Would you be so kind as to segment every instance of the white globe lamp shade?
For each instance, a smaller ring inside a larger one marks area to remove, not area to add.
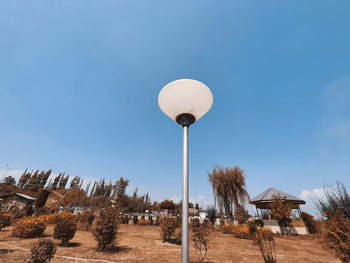
[[[161,110],[169,117],[178,123],[184,126],[188,126],[190,125],[199,119],[209,111],[213,103],[213,96],[209,88],[204,84],[196,80],[188,79],[181,79],[172,82],[166,85],[160,92],[158,99],[158,103]]]

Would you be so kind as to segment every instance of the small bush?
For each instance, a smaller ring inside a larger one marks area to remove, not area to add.
[[[8,213],[0,212],[0,230],[1,232],[2,228],[4,228],[11,225],[11,220],[12,222],[13,217],[12,215]]]
[[[178,227],[178,223],[176,218],[165,217],[160,220],[161,233],[161,237],[164,243],[166,241],[171,241],[171,240],[175,233],[176,228]]]
[[[75,221],[76,223],[77,218],[78,217],[74,215],[70,212],[64,212],[60,213],[57,213],[56,222],[54,223],[57,223],[62,220],[66,220],[67,218],[71,218],[70,219]]]
[[[23,238],[27,238],[40,237],[45,230],[47,225],[47,220],[45,216],[39,216],[41,217],[34,218],[30,218],[24,219],[17,221],[13,230],[13,235],[16,237]]]
[[[44,263],[49,262],[53,258],[56,251],[56,247],[54,243],[49,239],[39,239],[31,250],[31,257],[28,262],[31,263]]]
[[[248,230],[250,238],[253,240],[253,244],[256,245],[257,245],[255,237],[256,234],[260,228],[264,227],[264,223],[263,220],[259,219],[249,219],[248,222]]]
[[[242,239],[251,239],[251,237],[248,225],[236,225],[232,223],[230,223],[223,225],[222,228],[224,234],[232,234],[234,237]]]
[[[276,252],[275,247],[274,238],[273,234],[271,230],[263,227],[264,228],[259,228],[255,234],[253,239],[255,240],[263,257],[265,263],[276,263]]]
[[[224,234],[232,234],[233,232],[234,224],[232,223],[228,223],[223,225],[222,226],[221,228]]]
[[[249,229],[247,225],[234,225],[232,235],[233,233],[234,237],[242,239],[251,239],[250,232],[249,234]]]
[[[113,249],[119,227],[119,224],[117,212],[115,208],[111,207],[105,210],[103,209],[100,210],[99,216],[96,221],[94,225],[92,233],[93,233],[98,243],[98,247],[97,250],[100,251],[105,251]]]
[[[90,211],[85,211],[85,212],[79,215],[78,220],[78,226],[77,224],[78,230],[83,231],[90,231],[93,223],[95,219],[95,215],[94,212]]]
[[[54,213],[46,215],[42,215],[43,218],[46,218],[48,224],[56,224],[61,220],[68,218],[73,218],[71,219],[77,220],[77,217],[70,212],[63,212],[61,213]]]
[[[54,213],[46,215],[45,215],[47,222],[48,225],[52,224],[56,224],[57,223],[58,213]]]
[[[150,225],[150,220],[146,219],[142,219],[138,221],[138,224],[141,225]]]
[[[301,212],[301,217],[307,229],[310,234],[316,234],[318,233],[320,229],[319,222],[314,219],[313,216],[305,212]]]
[[[210,239],[211,235],[211,229],[209,225],[210,224],[205,223],[201,224],[200,223],[198,219],[194,219],[191,225],[192,225],[192,234],[191,238],[194,243],[194,247],[199,251],[200,255],[200,263],[204,262],[205,257],[207,253],[208,247],[208,243]]]
[[[175,242],[177,245],[181,245],[182,243],[182,229],[180,228],[178,228],[175,233],[175,238],[174,236]]]
[[[66,216],[68,217],[61,218],[57,223],[54,229],[54,236],[52,236],[56,239],[59,239],[61,242],[61,246],[68,246],[69,240],[71,240],[74,236],[77,229],[77,224],[76,226],[75,218],[71,216]]]

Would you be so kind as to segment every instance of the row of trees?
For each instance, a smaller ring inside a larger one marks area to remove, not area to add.
[[[122,177],[113,183],[104,179],[97,181],[87,183],[83,188],[83,179],[77,176],[74,177],[69,181],[70,176],[63,173],[53,176],[51,170],[45,171],[38,171],[40,170],[30,171],[26,170],[21,176],[16,184],[16,179],[11,176],[5,177],[0,185],[0,194],[15,192],[23,193],[36,198],[35,206],[37,210],[43,208],[48,197],[51,197],[56,200],[50,204],[47,212],[53,212],[59,210],[62,206],[64,210],[71,210],[77,207],[82,207],[94,210],[106,206],[112,202],[117,203],[120,208],[121,212],[127,213],[134,212],[158,211],[166,209],[171,213],[180,214],[181,210],[181,202],[178,204],[170,200],[165,200],[161,202],[152,202],[148,193],[139,195],[137,187],[131,195],[127,195],[126,190],[129,184],[129,180]],[[194,207],[199,209],[199,205],[190,203],[188,207]]]

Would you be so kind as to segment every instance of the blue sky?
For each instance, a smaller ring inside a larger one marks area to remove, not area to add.
[[[246,171],[248,190],[252,198],[272,186],[294,195],[308,198],[326,183],[334,183],[337,179],[350,186],[350,33],[349,1],[90,1],[86,0],[32,1],[2,0],[0,6],[0,175],[4,176],[8,164],[14,176],[24,169],[53,169],[54,173],[64,172],[90,179],[104,178],[114,180],[122,176],[131,180],[130,191],[137,186],[140,193],[149,192],[152,200],[179,199],[181,193],[182,129],[161,112],[157,103],[158,93],[165,84],[180,78],[192,78],[203,82],[213,91],[214,103],[210,112],[190,128],[190,196],[196,201],[212,203],[212,192],[207,180],[207,173],[216,164],[222,166],[239,166]]]

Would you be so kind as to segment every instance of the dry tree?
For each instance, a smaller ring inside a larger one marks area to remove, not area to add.
[[[249,200],[249,195],[245,187],[245,183],[246,175],[244,174],[244,170],[240,169],[240,167],[236,166],[232,168],[228,167],[223,167],[215,166],[211,173],[208,172],[208,182],[212,185],[213,191],[214,201],[220,210],[220,212],[225,211],[226,215],[233,219],[234,213],[236,216],[241,213],[242,209],[245,211],[244,207],[247,200]]]
[[[199,251],[200,255],[200,263],[204,262],[208,249],[208,244],[211,238],[211,228],[208,222],[204,222],[200,225],[199,219],[193,219],[191,222],[192,230],[192,234],[191,238],[194,243],[194,247]]]

